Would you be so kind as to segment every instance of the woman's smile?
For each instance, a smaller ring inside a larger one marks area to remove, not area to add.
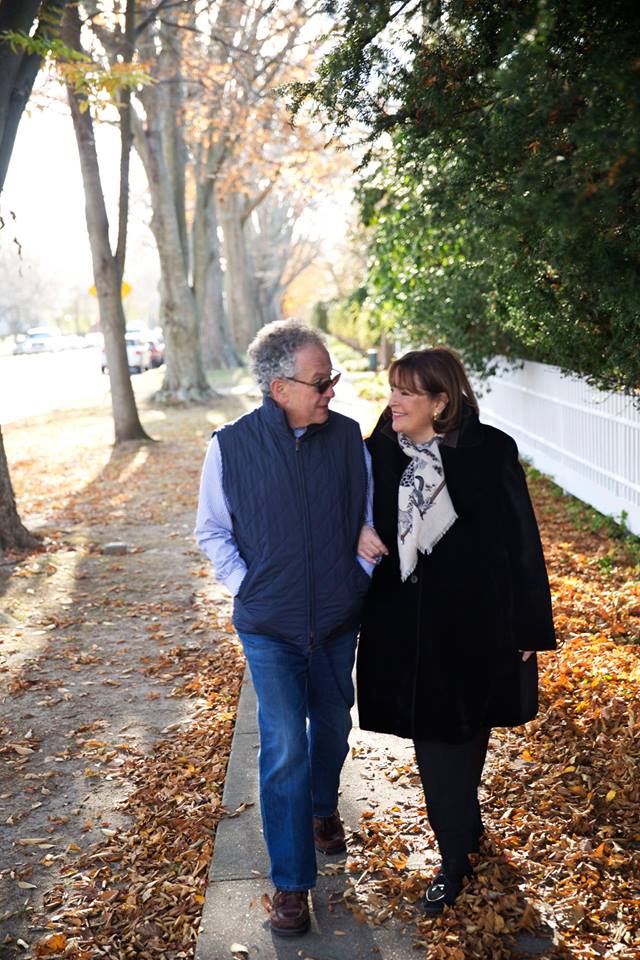
[[[416,442],[423,442],[430,439],[434,435],[433,420],[437,405],[437,401],[429,394],[411,392],[403,388],[392,386],[390,396],[389,405],[392,415],[392,428],[397,432],[401,432]]]

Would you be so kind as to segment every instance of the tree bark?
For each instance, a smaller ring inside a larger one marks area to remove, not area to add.
[[[39,546],[39,542],[23,525],[18,515],[3,442],[2,433],[0,427],[0,555],[7,550],[19,550],[32,549]]]
[[[247,198],[232,190],[218,198],[218,210],[224,238],[224,252],[226,264],[225,283],[229,321],[236,349],[241,353],[245,352],[256,331],[262,326],[257,287],[243,222],[244,206]]]
[[[124,275],[128,229],[129,204],[130,164],[132,142],[131,121],[131,89],[127,87],[120,93],[118,108],[120,121],[120,137],[121,141],[118,218],[118,234],[115,257],[121,280]],[[124,45],[123,63],[131,63],[133,58],[135,43],[136,0],[127,0],[125,16]]]
[[[146,123],[132,111],[134,145],[144,165],[150,191],[152,211],[151,226],[160,259],[162,323],[166,346],[164,383],[157,397],[162,402],[203,403],[212,393],[205,376],[201,355],[197,304],[189,280],[184,209],[184,154],[176,109],[176,93],[170,91],[173,84],[179,86],[179,49],[165,41],[165,46],[159,59],[160,79],[154,84],[146,87],[138,94],[146,114]]]
[[[192,236],[193,287],[200,321],[200,334],[203,362],[206,369],[230,368],[238,366],[240,361],[234,346],[228,320],[224,298],[224,275],[221,264],[221,247],[218,235],[218,225],[214,194],[215,189],[213,177],[206,177],[197,184]]]
[[[270,193],[257,208],[258,232],[251,221],[247,222],[245,227],[252,252],[255,279],[260,306],[261,319],[265,324],[281,318],[280,304],[282,291],[280,283],[290,250],[290,242],[292,227],[283,211],[278,208],[273,193]]]
[[[99,308],[100,326],[103,334],[110,380],[112,406],[116,443],[128,440],[149,439],[140,422],[128,368],[125,339],[126,325],[121,293],[121,272],[110,245],[109,226],[102,186],[92,121],[87,101],[69,86],[67,91],[78,148],[85,195],[85,212]],[[76,5],[66,9],[64,28],[65,42],[74,49],[80,50],[80,19]]]
[[[381,335],[380,342],[378,349],[378,365],[380,370],[386,370],[389,366],[393,357],[394,351],[394,343],[387,332],[383,331]]]
[[[25,54],[19,51],[13,51],[6,42],[0,42],[0,193],[3,187],[20,119],[31,94],[34,82],[41,65],[41,57],[36,54]],[[0,6],[0,33],[9,30],[28,34],[35,19],[39,14],[40,22],[36,31],[36,37],[51,38],[58,35],[63,11],[67,0],[20,0],[4,0]]]
[[[0,41],[0,194],[3,189],[19,123],[41,64],[41,57],[12,50],[8,43]],[[40,36],[55,36],[59,31],[61,14],[66,0],[48,0],[43,4],[38,0],[4,0],[0,4],[0,33],[9,30],[28,34],[37,15],[43,17],[35,33]],[[17,510],[0,428],[0,551],[8,549],[32,549],[40,544],[22,524]]]

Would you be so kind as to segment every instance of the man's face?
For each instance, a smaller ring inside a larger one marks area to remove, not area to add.
[[[316,423],[324,423],[328,418],[329,403],[336,393],[330,385],[323,393],[319,393],[315,387],[310,385],[329,378],[332,370],[330,357],[325,348],[314,345],[309,345],[299,349],[295,355],[294,380],[281,378],[272,382],[272,397],[285,412],[290,428],[304,427]]]

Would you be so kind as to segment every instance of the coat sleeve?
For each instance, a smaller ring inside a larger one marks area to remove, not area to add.
[[[548,577],[537,523],[530,498],[523,469],[519,461],[516,443],[510,436],[504,462],[502,499],[504,511],[503,519],[512,584],[514,638],[520,650],[550,650],[556,648],[556,642]]]

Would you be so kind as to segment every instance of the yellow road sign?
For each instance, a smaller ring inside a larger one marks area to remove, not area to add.
[[[121,295],[124,300],[132,290],[131,285],[125,281],[123,281],[121,287]],[[89,288],[89,292],[92,297],[97,297],[97,290],[95,284]]]

